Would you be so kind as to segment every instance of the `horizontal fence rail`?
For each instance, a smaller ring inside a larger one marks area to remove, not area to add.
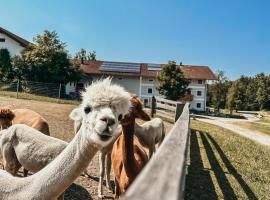
[[[152,100],[152,117],[154,113],[162,117],[164,117],[174,121],[177,121],[182,111],[185,104],[181,102],[174,101],[158,97],[153,97]]]
[[[186,162],[190,128],[189,130],[189,104],[185,104],[183,111],[181,115],[166,138],[160,147],[139,175],[131,186],[127,191],[123,199],[126,200],[176,200],[183,199],[184,195],[185,178],[186,170]]]

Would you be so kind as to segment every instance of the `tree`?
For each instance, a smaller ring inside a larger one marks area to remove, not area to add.
[[[227,98],[227,107],[230,111],[230,114],[232,114],[232,112],[235,108],[235,110],[240,110],[242,102],[241,101],[241,94],[239,90],[239,81],[234,81],[231,87],[229,88]]]
[[[258,103],[260,110],[267,109],[269,109],[270,105],[270,88],[269,90],[270,84],[270,80],[269,76],[265,76],[265,74],[261,73],[262,74],[258,74],[255,78],[257,81],[257,87],[256,99]]]
[[[228,90],[231,84],[231,83],[225,75],[225,72],[223,71],[218,70],[216,74],[217,78],[218,79],[214,81],[213,84],[209,85],[208,90],[208,95],[210,102],[209,102],[211,106],[213,106],[219,110],[221,108],[225,108],[226,103],[227,95]]]
[[[81,61],[82,60],[96,60],[96,52],[94,51],[91,52],[91,51],[87,53],[85,49],[81,48],[81,50],[74,55],[76,56],[73,58]]]
[[[183,73],[181,69],[177,67],[175,62],[173,61],[169,61],[168,64],[164,65],[161,70],[157,78],[158,79],[158,83],[157,87],[156,87],[160,94],[164,95],[167,98],[173,100],[178,100],[185,95],[188,89],[187,88],[189,84],[189,81],[185,78]]]
[[[87,55],[88,60],[94,60],[95,62],[96,58],[96,52],[94,51],[90,52],[89,51],[88,57]]]
[[[56,32],[52,30],[52,32],[45,30],[42,35],[38,35],[34,38],[34,42],[25,49],[22,52],[20,60],[17,58],[16,62],[27,66],[28,70],[28,74],[24,74],[24,79],[32,81],[45,82],[64,83],[70,82],[77,81],[80,76],[79,65],[75,63],[71,64],[69,60],[68,53],[65,49],[65,43],[61,42]]]
[[[11,79],[12,77],[12,72],[11,57],[9,52],[8,49],[4,48],[2,49],[0,49],[0,71],[1,79],[4,80]]]

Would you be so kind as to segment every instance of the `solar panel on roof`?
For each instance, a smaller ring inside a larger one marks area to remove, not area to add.
[[[148,64],[148,70],[151,71],[160,71],[161,69],[161,65],[159,64]]]
[[[112,72],[116,72],[131,73],[140,73],[140,65],[139,63],[135,63],[117,62],[112,62],[104,61],[100,68],[100,71]]]

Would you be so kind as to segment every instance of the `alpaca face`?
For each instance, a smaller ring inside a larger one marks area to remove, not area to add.
[[[79,113],[77,118],[72,118],[71,113],[70,117],[75,120],[81,120],[82,124],[81,126],[85,133],[89,136],[91,140],[102,146],[106,146],[117,134],[115,131],[119,123],[123,116],[127,114],[130,106],[130,94],[121,87],[117,85],[111,83],[111,79],[107,78],[107,79],[102,80],[92,83],[86,90],[82,95],[83,99],[82,103],[79,108]]]
[[[13,112],[8,108],[0,108],[0,130],[5,129],[6,129],[12,125],[12,121],[15,116]]]

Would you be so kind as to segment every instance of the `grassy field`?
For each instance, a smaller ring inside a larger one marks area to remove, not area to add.
[[[4,96],[13,98],[26,99],[39,101],[48,102],[58,103],[65,104],[69,104],[78,105],[79,103],[79,101],[73,100],[67,100],[55,98],[43,96],[35,95],[27,93],[18,93],[18,97],[16,92],[4,91],[0,91],[0,96]]]
[[[191,122],[191,137],[190,154],[188,164],[188,172],[186,182],[186,190],[185,199],[241,199],[270,199],[270,148],[266,146],[263,146],[251,140],[247,139],[235,134],[228,130],[213,125],[193,120]]]

